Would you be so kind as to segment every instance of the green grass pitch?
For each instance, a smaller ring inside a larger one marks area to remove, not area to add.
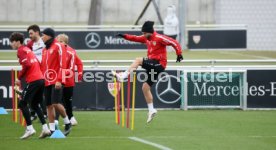
[[[73,127],[72,131],[66,139],[37,139],[41,130],[41,125],[35,120],[36,135],[26,140],[19,140],[19,137],[24,133],[24,128],[17,124],[12,122],[11,115],[0,115],[0,149],[3,150],[9,149],[13,150],[24,149],[37,149],[41,150],[60,149],[66,150],[87,149],[103,150],[107,149],[122,150],[126,149],[137,150],[153,150],[158,148],[131,140],[129,137],[136,137],[176,150],[235,150],[239,149],[246,150],[275,150],[276,146],[276,126],[275,111],[251,111],[229,110],[200,110],[178,111],[163,111],[159,111],[157,116],[150,124],[146,124],[146,111],[135,111],[135,127],[134,131],[124,128],[115,124],[114,112],[110,111],[95,111],[75,112],[75,115],[79,122],[78,126]],[[61,125],[60,128],[64,129]]]

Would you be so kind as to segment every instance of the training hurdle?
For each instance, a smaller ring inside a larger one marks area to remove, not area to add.
[[[115,119],[115,123],[122,126],[123,127],[125,127],[125,98],[124,81],[120,82],[115,76],[114,79],[114,101]],[[127,103],[126,122],[126,128],[130,128],[132,130],[134,130],[135,110],[135,105],[136,87],[136,72],[134,72],[129,75],[128,74],[127,83]],[[131,111],[131,119],[130,116],[130,106],[131,96],[132,98],[132,103],[131,101],[132,106]],[[132,84],[132,96],[131,93],[131,79],[133,79]],[[131,128],[130,126],[130,118],[131,120]],[[133,78],[130,77],[132,76]]]

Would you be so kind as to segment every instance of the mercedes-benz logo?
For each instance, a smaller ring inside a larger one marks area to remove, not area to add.
[[[88,34],[87,34],[85,38],[85,42],[88,47],[91,48],[96,48],[100,45],[101,41],[101,39],[99,35],[100,34],[94,33],[96,32],[92,32]]]
[[[180,88],[178,89],[176,88],[177,86],[180,87],[180,83],[176,81],[178,81],[177,77],[176,77],[172,75],[166,75],[159,79],[157,83],[155,89],[156,87],[156,94],[158,99],[162,102],[166,104],[171,104],[175,103],[180,100],[181,96],[180,92]],[[164,86],[161,86],[162,85]]]

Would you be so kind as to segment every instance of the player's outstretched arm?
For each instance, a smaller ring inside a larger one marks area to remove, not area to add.
[[[146,39],[143,35],[139,36],[135,35],[125,34],[120,33],[116,35],[116,37],[123,38],[130,41],[142,43],[146,43]]]
[[[120,34],[115,35],[117,36],[115,37],[124,38],[124,34],[118,33]]]

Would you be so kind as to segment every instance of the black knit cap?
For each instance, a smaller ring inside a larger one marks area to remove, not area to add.
[[[45,29],[44,29],[42,33],[46,35],[50,36],[54,38],[55,36],[55,31],[51,28],[47,28]]]
[[[154,23],[153,21],[147,21],[143,24],[142,28],[142,32],[151,33],[155,32],[154,31],[153,27]]]

